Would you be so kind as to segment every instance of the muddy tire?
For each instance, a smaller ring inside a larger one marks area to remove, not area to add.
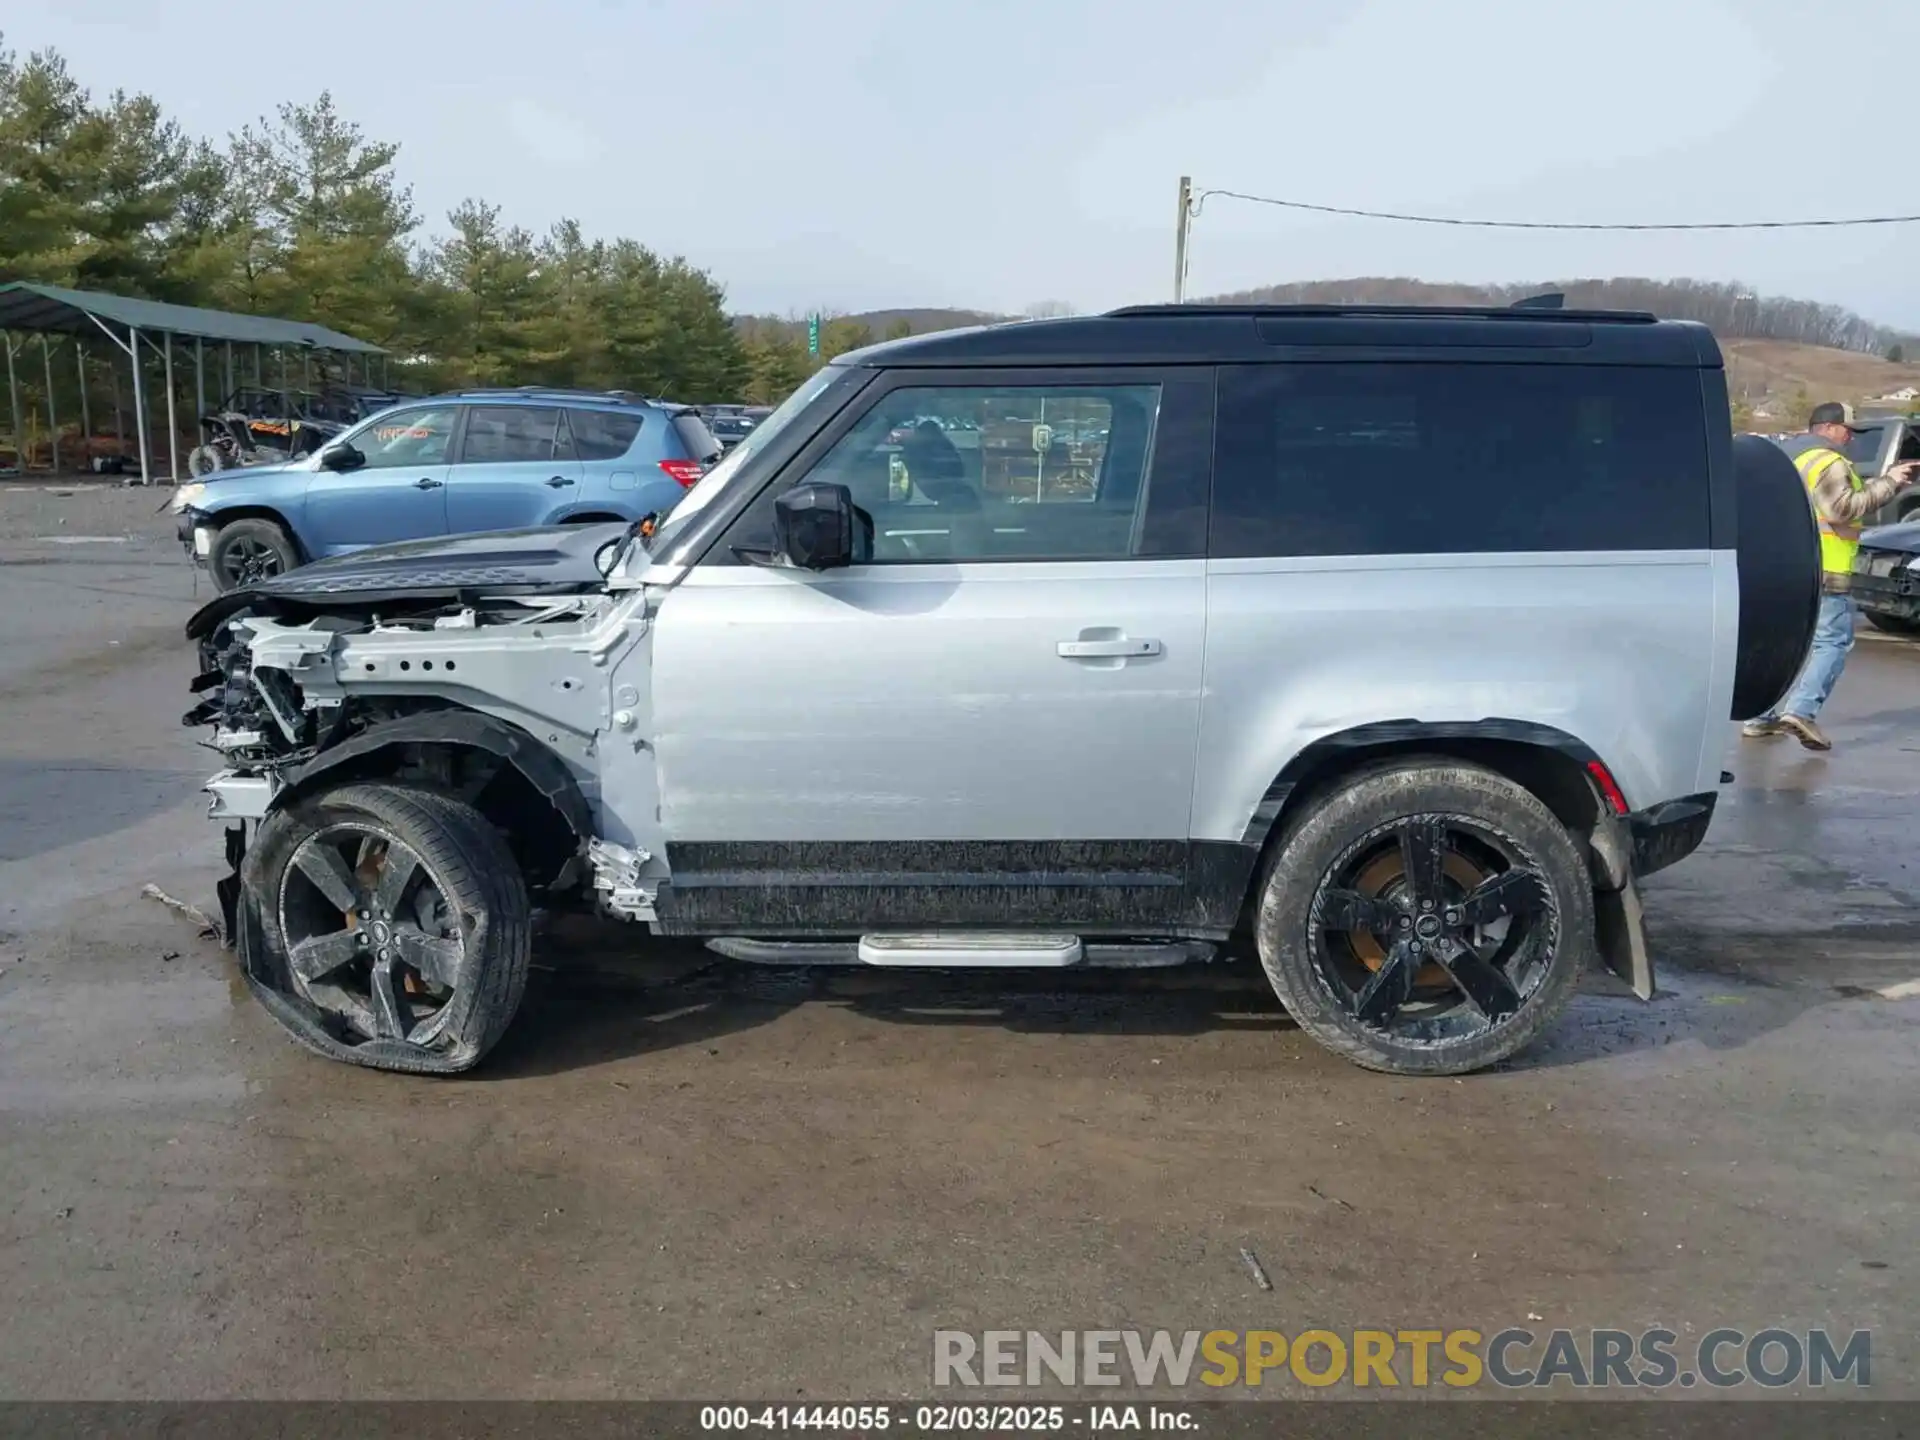
[[[1872,626],[1885,633],[1907,637],[1920,636],[1920,621],[1881,612],[1862,610],[1862,614]]]
[[[1479,766],[1437,757],[1398,761],[1359,773],[1314,801],[1282,838],[1267,867],[1255,922],[1259,956],[1274,990],[1297,1023],[1324,1046],[1366,1068],[1399,1075],[1457,1075],[1481,1069],[1512,1056],[1552,1025],[1571,998],[1595,948],[1591,878],[1575,840],[1540,800],[1516,783]]]
[[[187,457],[187,467],[191,476],[197,478],[218,472],[225,468],[224,463],[218,448],[212,445],[203,445],[192,450]]]
[[[330,1058],[385,1070],[415,1073],[457,1073],[473,1068],[502,1037],[524,994],[532,945],[528,889],[503,836],[471,806],[431,790],[384,784],[351,784],[296,802],[263,822],[241,868],[248,931],[241,944],[243,968],[270,1013],[302,1044]]]
[[[217,590],[225,592],[292,570],[299,565],[298,553],[283,527],[271,521],[257,518],[244,518],[227,523],[214,536],[208,556],[208,569]]]

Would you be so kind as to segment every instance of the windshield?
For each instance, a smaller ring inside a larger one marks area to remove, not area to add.
[[[766,418],[757,425],[678,501],[646,547],[655,555],[666,555],[691,518],[709,506],[725,491],[744,465],[764,448],[833,383],[848,374],[844,367],[828,364],[815,373]]]
[[[1871,426],[1856,430],[1847,447],[1847,455],[1864,479],[1877,478],[1880,454],[1885,438],[1883,426]]]

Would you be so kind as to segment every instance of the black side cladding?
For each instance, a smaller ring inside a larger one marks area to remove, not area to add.
[[[1759,716],[1784,695],[1798,673],[1811,645],[1820,596],[1820,560],[1818,531],[1806,490],[1793,463],[1777,445],[1757,435],[1735,436],[1733,452],[1737,492],[1737,534],[1739,626],[1731,718],[1738,721]]]

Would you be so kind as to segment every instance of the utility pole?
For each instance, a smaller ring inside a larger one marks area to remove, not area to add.
[[[1182,176],[1179,181],[1178,208],[1175,247],[1175,273],[1173,294],[1174,304],[1183,303],[1187,268],[1187,254],[1192,208],[1192,187],[1191,176]]]

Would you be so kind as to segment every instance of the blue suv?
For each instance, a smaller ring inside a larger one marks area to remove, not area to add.
[[[372,545],[452,534],[638,518],[667,511],[720,456],[722,448],[693,408],[627,394],[526,388],[507,391],[470,391],[404,402],[375,415],[303,457],[283,463],[210,474],[178,487],[172,500],[181,539],[223,591],[317,560]]]

